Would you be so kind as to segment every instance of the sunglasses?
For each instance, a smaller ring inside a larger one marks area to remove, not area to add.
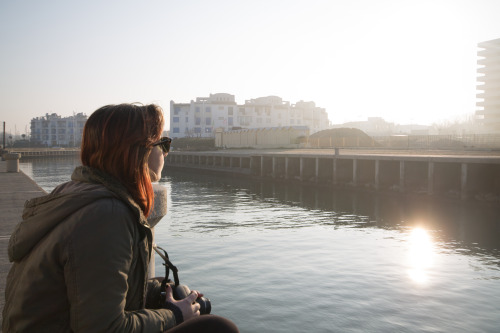
[[[168,153],[170,149],[170,144],[171,146],[172,139],[168,137],[162,137],[161,139],[153,144],[153,146],[160,146],[160,147],[163,152],[164,153]]]

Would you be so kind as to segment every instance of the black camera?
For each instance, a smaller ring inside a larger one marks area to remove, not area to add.
[[[165,266],[165,277],[161,284],[162,298],[164,302],[166,287],[167,284],[171,286],[173,293],[173,298],[176,300],[181,300],[187,297],[192,291],[185,285],[180,284],[178,276],[178,270],[170,261],[167,253],[164,249],[160,247],[155,244],[153,247],[156,252],[160,255],[164,261],[163,265]],[[211,310],[211,303],[209,299],[205,297],[199,297],[194,301],[200,304],[200,315],[210,314]],[[169,270],[172,270],[174,277],[174,283],[168,278],[169,274]],[[159,251],[162,250],[163,254]]]
[[[185,285],[180,284],[178,285],[173,284],[175,283],[169,282],[171,283],[167,283],[171,286],[173,292],[173,296],[175,300],[181,300],[187,297],[191,292],[191,290]],[[201,296],[203,297],[199,297],[194,301],[200,304],[200,310],[199,310],[201,315],[208,314],[210,314],[211,310],[211,303],[209,299],[205,297]]]

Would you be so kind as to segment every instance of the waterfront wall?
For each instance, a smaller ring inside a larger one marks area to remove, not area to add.
[[[5,151],[12,153],[20,154],[21,158],[25,157],[29,158],[48,157],[54,157],[75,156],[79,156],[80,152],[80,148],[10,148]]]
[[[166,159],[167,166],[226,173],[279,181],[292,181],[322,186],[358,188],[371,191],[407,194],[418,194],[464,200],[500,201],[500,158],[496,156],[464,156],[365,154],[355,154],[345,155],[334,150],[326,152],[318,152],[310,151],[306,153],[276,152],[256,152],[234,153],[226,151],[220,152],[171,152]]]

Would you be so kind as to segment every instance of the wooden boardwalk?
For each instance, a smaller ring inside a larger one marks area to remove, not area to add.
[[[6,278],[11,265],[8,259],[7,251],[10,235],[17,223],[20,222],[25,201],[32,198],[44,195],[46,192],[41,188],[32,180],[28,176],[21,172],[18,173],[6,172],[6,161],[0,161],[0,307],[3,311],[5,300],[5,288]],[[0,322],[2,319],[0,312]]]

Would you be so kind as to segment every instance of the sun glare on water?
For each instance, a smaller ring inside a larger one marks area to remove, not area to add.
[[[409,240],[408,265],[409,266],[408,273],[411,279],[418,284],[423,284],[428,282],[429,271],[432,266],[433,252],[434,252],[432,240],[427,231],[427,230],[420,228],[414,228],[411,232]]]

